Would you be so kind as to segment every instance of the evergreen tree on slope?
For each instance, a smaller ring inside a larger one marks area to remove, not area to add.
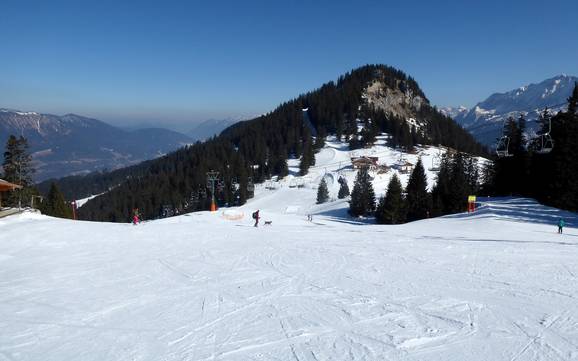
[[[350,195],[349,187],[348,186],[346,178],[340,177],[338,181],[340,185],[340,187],[338,193],[338,198],[341,199],[345,198]]]
[[[29,202],[31,195],[37,193],[32,187],[32,174],[35,172],[31,164],[32,159],[28,152],[28,143],[26,138],[22,137],[17,138],[12,134],[8,139],[6,144],[2,166],[4,171],[2,179],[15,184],[21,185],[23,188],[9,193],[7,198],[4,204],[8,206],[16,207],[21,199],[23,206]]]
[[[351,196],[350,207],[350,214],[355,217],[371,215],[375,208],[375,195],[374,191],[367,168],[362,168],[358,171]]]
[[[405,222],[405,208],[403,196],[403,189],[400,181],[396,174],[394,174],[389,182],[386,195],[382,197],[376,210],[376,221],[380,224],[397,224]]]
[[[407,197],[406,195],[407,211],[407,220],[411,222],[417,220],[427,218],[431,207],[430,204],[430,196],[427,190],[427,179],[421,159],[419,159],[410,176],[406,189]]]
[[[72,210],[65,200],[62,194],[55,183],[52,183],[50,190],[47,196],[42,203],[41,210],[42,213],[50,216],[62,218],[72,218]]]
[[[318,187],[317,198],[317,203],[319,204],[327,202],[329,199],[329,194],[326,182],[324,178],[322,178],[320,183]]]

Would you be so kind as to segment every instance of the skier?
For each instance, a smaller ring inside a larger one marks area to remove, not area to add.
[[[133,225],[137,225],[140,221],[138,209],[134,209],[133,212]]]
[[[563,233],[563,228],[565,225],[565,221],[561,218],[560,217],[558,224],[558,233],[561,234]]]
[[[255,211],[252,215],[252,216],[255,221],[254,227],[258,227],[259,220],[260,218],[259,214],[259,210]]]

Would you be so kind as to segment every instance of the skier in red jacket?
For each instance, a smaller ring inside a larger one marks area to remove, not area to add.
[[[140,221],[138,209],[134,209],[133,212],[133,225],[138,225],[136,224],[140,223]]]

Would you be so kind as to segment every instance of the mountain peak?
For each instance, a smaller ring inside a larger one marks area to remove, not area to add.
[[[527,84],[510,91],[502,93],[494,93],[468,111],[457,115],[454,119],[472,133],[478,140],[487,145],[492,144],[499,135],[503,120],[511,116],[516,117],[521,113],[525,113],[528,123],[530,132],[535,125],[540,113],[546,107],[555,113],[566,108],[567,99],[572,93],[578,78],[570,75],[561,74],[537,83]]]

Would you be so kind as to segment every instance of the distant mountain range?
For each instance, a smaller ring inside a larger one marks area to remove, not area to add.
[[[22,135],[27,138],[36,168],[35,180],[40,181],[51,178],[75,174],[83,174],[98,170],[107,169],[112,170],[160,156],[192,142],[191,138],[186,135],[166,129],[152,128],[128,131],[115,127],[99,120],[71,114],[61,116],[4,109],[0,109],[0,142],[3,147],[8,137],[12,134],[17,136]]]
[[[552,113],[556,113],[567,108],[567,99],[571,94],[578,79],[577,77],[563,74],[543,81],[537,84],[531,84],[503,93],[495,93],[471,109],[460,107],[455,108],[451,107],[439,108],[445,114],[452,117],[458,123],[476,137],[478,141],[486,145],[493,145],[501,133],[504,121],[511,116],[518,119],[520,113],[524,113],[528,122],[528,131],[531,135],[538,127],[539,113],[547,107]]]
[[[218,119],[210,119],[202,122],[197,125],[192,129],[186,133],[189,137],[196,141],[203,141],[221,133],[225,129],[234,124],[244,119],[238,118],[230,117],[232,118]]]

